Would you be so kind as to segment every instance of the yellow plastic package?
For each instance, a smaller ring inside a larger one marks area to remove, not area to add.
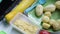
[[[32,3],[33,5],[34,0],[23,0],[18,4],[20,5],[18,5],[9,13],[5,16],[5,18],[7,21],[8,23],[18,12],[22,12],[23,13],[26,8],[28,8]]]

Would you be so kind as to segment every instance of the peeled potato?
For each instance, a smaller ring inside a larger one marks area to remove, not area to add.
[[[60,19],[57,20],[57,21],[60,27]]]
[[[60,10],[60,1],[57,1],[55,4],[58,10],[59,8]]]
[[[43,6],[42,5],[38,5],[36,8],[36,15],[39,16],[43,14]]]
[[[43,16],[42,21],[45,22],[49,22],[49,20],[50,20],[48,16]]]
[[[53,26],[54,30],[59,30],[60,28],[59,24],[56,22],[54,22],[52,26]]]
[[[49,17],[51,17],[51,12],[45,12],[45,15]]]
[[[57,21],[53,19],[51,19],[49,23],[51,26],[52,24],[53,29],[55,30],[59,30],[60,29],[59,25]]]
[[[50,28],[50,24],[44,23],[43,23],[42,27],[46,29],[49,29]]]
[[[54,19],[50,19],[50,21],[48,22],[50,25],[54,25],[52,24],[56,22],[55,21]]]
[[[53,12],[55,11],[56,7],[55,5],[51,4],[49,5],[48,5],[45,7],[44,8],[45,13],[46,11]]]

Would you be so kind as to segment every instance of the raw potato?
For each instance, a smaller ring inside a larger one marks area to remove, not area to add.
[[[52,19],[49,20],[51,21],[47,22],[51,25],[53,25],[53,22],[54,24],[56,20]]]
[[[50,20],[48,16],[43,16],[42,21],[47,23],[48,21],[49,23],[49,19]]]
[[[43,6],[42,5],[38,5],[36,8],[36,15],[39,16],[43,14]]]
[[[50,24],[44,23],[43,22],[43,26],[42,24],[43,28],[48,29],[50,28]]]
[[[53,26],[54,30],[59,30],[60,28],[59,24],[56,22],[54,22],[52,26]]]
[[[55,5],[51,4],[49,5],[48,5],[45,7],[44,8],[45,13],[46,11],[53,12],[55,11],[56,7]]]
[[[59,8],[60,10],[60,1],[57,1],[55,4],[58,10]]]
[[[51,17],[51,12],[45,12],[45,15],[49,17]]]
[[[57,20],[57,21],[60,27],[60,19]]]

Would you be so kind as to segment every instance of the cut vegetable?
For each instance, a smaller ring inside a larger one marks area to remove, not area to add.
[[[52,25],[54,29],[55,30],[59,30],[60,28],[59,24],[56,22],[54,23],[52,24],[54,25]]]
[[[49,4],[51,5],[48,5],[45,7],[44,8],[45,13],[47,11],[54,12],[56,8],[56,6],[52,4]]]
[[[60,10],[60,1],[57,1],[55,4],[58,10],[59,8]]]
[[[35,34],[38,28],[37,26],[33,25],[32,24],[25,21],[21,19],[17,19],[14,24],[16,26],[20,29],[27,33],[28,34],[33,34],[31,33]]]
[[[36,8],[36,14],[37,16],[41,16],[43,13],[43,6],[42,5],[38,5]]]
[[[60,27],[60,19],[57,20],[57,21]]]
[[[45,12],[44,16],[45,15],[49,17],[51,17],[51,12],[47,11],[49,12]]]
[[[51,20],[48,22],[50,25],[53,25],[53,23],[57,22],[53,19],[49,19]]]
[[[48,29],[49,29],[51,25],[46,23],[43,23],[42,26],[43,28]]]
[[[50,18],[47,16],[43,16],[42,21],[45,22],[49,22]]]

